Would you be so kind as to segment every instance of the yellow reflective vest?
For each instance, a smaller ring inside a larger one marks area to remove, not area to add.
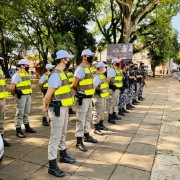
[[[100,77],[98,78],[100,78],[102,82],[98,85],[101,92],[99,95],[101,98],[107,98],[109,95],[110,94],[109,89],[109,85],[106,80],[106,78],[104,74],[100,74],[96,73],[95,77],[96,75]]]
[[[123,85],[123,71],[122,70],[114,69],[116,73],[116,76],[114,78],[114,85],[118,88],[122,87]]]
[[[85,75],[85,77],[84,78],[80,80],[78,85],[77,90],[83,92],[85,95],[90,96],[94,96],[93,80],[93,76],[89,68],[84,66],[82,63],[81,65],[78,65],[83,68]]]
[[[58,69],[54,69],[52,73],[52,74],[54,73],[58,73],[60,78],[62,82],[62,85],[57,89],[55,91],[51,99],[54,100],[60,100],[63,107],[64,105],[64,107],[72,105],[74,102],[74,96],[72,92],[72,89],[70,88],[68,79],[66,75],[63,71],[61,71]]]
[[[21,90],[24,95],[31,94],[32,93],[31,82],[29,74],[26,72],[25,73],[21,72],[17,72],[20,77],[22,80],[22,81],[17,84],[16,85],[16,89],[17,89]]]
[[[93,67],[90,68],[90,69],[93,74],[95,74],[97,71],[97,69]]]
[[[8,91],[6,85],[4,74],[2,70],[0,70],[0,99],[2,99],[8,97],[9,93],[8,95]]]
[[[49,74],[47,73],[45,73],[46,79],[43,84],[43,88],[46,88],[44,89],[48,88],[48,80]]]
[[[70,87],[72,88],[73,77],[73,73],[71,72],[67,72],[66,74],[68,78]]]

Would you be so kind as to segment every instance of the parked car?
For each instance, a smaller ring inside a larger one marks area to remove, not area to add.
[[[2,161],[2,160],[4,152],[4,145],[1,135],[0,136],[0,166]]]
[[[146,70],[146,75],[152,77],[153,77],[153,71],[151,70]]]

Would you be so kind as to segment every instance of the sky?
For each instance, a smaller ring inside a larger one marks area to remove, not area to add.
[[[177,31],[178,29],[179,35],[179,43],[180,41],[180,13],[177,14],[177,15],[173,17],[172,21],[173,29],[174,27]]]

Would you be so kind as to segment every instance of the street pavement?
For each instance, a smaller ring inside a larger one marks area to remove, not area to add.
[[[144,94],[145,100],[136,106],[135,110],[132,110],[115,125],[109,124],[106,120],[105,124],[109,129],[103,136],[95,135],[92,130],[90,134],[99,141],[97,144],[84,143],[88,150],[87,152],[81,152],[76,148],[75,131],[76,116],[70,116],[67,137],[68,154],[76,159],[76,163],[72,165],[68,164],[58,163],[59,167],[65,172],[65,177],[59,179],[78,180],[96,179],[99,180],[162,180],[180,180],[180,122],[176,120],[180,117],[180,103],[179,99],[180,95],[179,89],[180,83],[172,77],[164,76],[165,77],[151,78],[147,78],[147,88],[144,88]],[[37,134],[30,134],[26,133],[27,138],[23,139],[15,137],[15,127],[14,122],[15,106],[11,95],[7,100],[5,130],[4,136],[6,140],[12,143],[12,146],[5,148],[5,154],[2,165],[0,168],[0,179],[9,180],[53,180],[58,178],[48,174],[48,167],[47,150],[50,132],[50,127],[43,127],[41,119],[41,109],[42,107],[41,94],[37,86],[38,81],[33,79],[33,85],[32,106],[30,116],[31,126],[37,130]],[[106,119],[108,115],[106,111]]]

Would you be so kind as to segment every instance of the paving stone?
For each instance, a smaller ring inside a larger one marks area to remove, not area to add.
[[[17,159],[11,158],[4,156],[3,159],[1,166],[0,164],[0,169],[1,169],[9,165],[15,161]]]
[[[156,146],[148,144],[141,143],[135,142],[131,142],[126,151],[127,152],[138,154],[145,155],[149,155],[154,157],[155,152],[156,148]]]
[[[162,124],[162,120],[154,119],[144,118],[143,122],[151,123],[161,125]]]
[[[23,180],[30,176],[32,174],[39,169],[40,169],[41,166],[34,164],[26,162],[19,160],[21,161],[16,161],[8,166],[7,166],[4,168],[0,170],[0,176],[1,174],[0,178],[8,180],[16,179],[17,180]]]
[[[156,124],[144,122],[142,122],[139,128],[147,129],[151,129],[160,130],[161,126],[160,124]]]
[[[159,137],[148,136],[137,134],[133,137],[132,142],[137,142],[141,143],[150,144],[156,146],[158,138]]]
[[[89,180],[89,178],[86,178],[86,177],[74,174],[72,175],[67,179],[70,180]]]
[[[115,165],[114,165],[104,162],[88,159],[78,168],[78,169],[75,173],[75,174],[84,176],[88,178],[94,178],[98,180],[107,180],[110,176],[115,168]]]
[[[145,118],[151,119],[162,120],[162,116],[156,115],[146,115]]]
[[[41,165],[45,165],[48,161],[48,153],[47,149],[39,148],[38,148],[34,150],[28,154],[23,157],[22,159],[25,161],[31,162],[35,164]]]
[[[40,146],[44,144],[49,142],[49,138],[47,138],[40,136],[37,136],[33,137],[25,138],[27,139],[23,141],[23,144],[31,145],[36,146]]]
[[[155,136],[155,137],[159,135],[159,130],[147,129],[139,128],[137,132],[137,134],[139,134],[151,136]]]
[[[138,169],[149,171],[151,171],[151,170],[153,163],[153,159],[155,159],[151,156],[148,156],[136,154],[130,153],[125,153],[121,158],[119,162],[118,163],[118,164],[123,165],[128,167],[132,167]]]
[[[136,169],[123,166],[117,166],[110,179],[111,180],[116,180],[120,179],[125,180],[149,180],[150,176],[150,172],[140,170]]]
[[[48,173],[48,169],[47,167],[43,167],[41,168],[27,178],[27,180],[55,180],[60,179]],[[59,178],[63,180],[65,179],[68,179],[70,176],[70,174],[66,172],[64,177]]]
[[[91,159],[98,160],[109,163],[116,164],[118,162],[122,155],[122,152],[116,150],[105,148],[100,148],[102,147],[98,148],[93,152],[89,158]]]
[[[7,148],[5,148],[5,156],[11,157],[17,159],[17,158],[21,158],[32,151],[38,147],[34,146],[26,145],[22,144],[18,143],[19,144],[16,144]]]

